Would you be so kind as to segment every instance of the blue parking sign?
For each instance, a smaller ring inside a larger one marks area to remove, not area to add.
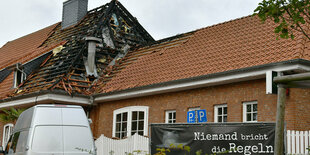
[[[207,122],[207,119],[206,110],[204,109],[200,110],[197,110],[198,120],[199,123],[206,122]]]
[[[196,119],[195,111],[188,111],[187,114],[187,123],[195,123],[195,117]]]

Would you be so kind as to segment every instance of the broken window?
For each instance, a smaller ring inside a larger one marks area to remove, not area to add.
[[[14,86],[12,87],[16,88],[26,79],[26,75],[22,69],[17,68],[14,73]]]

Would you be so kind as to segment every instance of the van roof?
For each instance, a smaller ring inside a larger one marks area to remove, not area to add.
[[[33,107],[51,107],[66,108],[81,108],[81,106],[75,105],[71,105],[57,104],[39,104],[41,105],[37,105]]]

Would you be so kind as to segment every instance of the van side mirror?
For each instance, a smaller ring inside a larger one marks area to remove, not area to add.
[[[0,146],[0,154],[4,155],[5,153],[5,151],[4,151],[2,146]]]
[[[90,124],[94,123],[92,121],[92,119],[88,119],[88,123]]]

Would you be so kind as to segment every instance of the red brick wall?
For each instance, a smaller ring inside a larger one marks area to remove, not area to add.
[[[176,121],[179,123],[186,122],[186,115],[188,108],[195,107],[199,107],[207,110],[208,121],[213,122],[214,120],[213,115],[214,105],[223,104],[227,104],[228,110],[228,122],[242,122],[242,102],[247,101],[258,101],[258,122],[274,122],[276,118],[276,105],[277,95],[265,95],[265,79],[257,80],[223,85],[183,91],[143,97],[103,103],[99,103],[96,107],[93,108],[90,114],[93,121],[92,128],[94,133],[94,137],[97,138],[102,134],[110,137],[112,136],[113,116],[113,111],[117,109],[129,106],[149,106],[149,123],[164,123],[165,115],[165,110],[176,110]],[[310,130],[310,89],[290,89],[286,104],[286,115],[287,129],[304,131],[305,130]],[[0,122],[0,140],[2,140],[3,123]]]
[[[111,137],[112,135],[113,119],[113,111],[117,109],[129,106],[149,106],[149,123],[164,123],[165,115],[165,110],[176,110],[176,121],[179,123],[186,122],[186,115],[188,108],[195,107],[199,107],[207,110],[207,117],[209,122],[214,122],[214,105],[223,104],[227,104],[228,110],[228,122],[242,122],[242,102],[247,101],[258,101],[258,122],[275,122],[276,118],[276,113],[277,95],[266,95],[265,86],[265,79],[260,80],[257,80],[224,85],[218,86],[208,87],[178,92],[168,93],[157,95],[142,97],[103,103],[99,103],[98,106],[93,109],[91,113],[92,120],[95,120],[92,126],[93,127],[94,137],[98,137],[102,134]],[[290,89],[290,94],[287,99],[286,108],[286,115],[287,129],[298,130],[310,130],[310,89]]]

